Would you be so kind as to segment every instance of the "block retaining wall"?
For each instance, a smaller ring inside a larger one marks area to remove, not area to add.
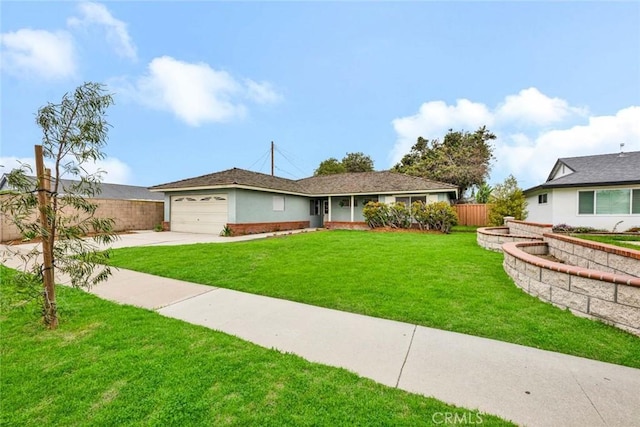
[[[289,222],[279,222],[257,223],[252,223],[226,224],[231,230],[234,235],[240,235],[264,233],[299,229],[310,228],[310,221],[291,221]]]
[[[543,241],[542,237],[532,237],[528,235],[524,235],[511,234],[509,227],[503,226],[505,227],[491,227],[479,228],[477,231],[477,241],[478,245],[486,249],[499,252],[502,252],[502,244],[510,242],[528,242],[534,240]]]
[[[597,242],[588,241],[581,239],[558,234],[544,234],[544,238],[549,247],[549,254],[570,265],[616,274],[620,274],[640,277],[640,251]]]
[[[577,315],[601,320],[634,334],[640,336],[640,278],[632,275],[601,271],[552,261],[538,256],[548,254],[550,246],[545,242],[512,242],[503,244],[504,260],[504,269],[521,289],[530,294],[562,308],[567,308]]]

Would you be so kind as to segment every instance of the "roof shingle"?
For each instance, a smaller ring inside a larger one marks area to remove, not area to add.
[[[564,158],[558,159],[557,164],[562,163],[569,167],[574,172],[556,179],[550,179],[541,186],[546,188],[570,186],[589,185],[630,184],[640,183],[640,151],[635,152],[621,153]]]
[[[250,187],[308,195],[372,194],[394,192],[446,190],[455,191],[457,187],[455,185],[433,181],[418,177],[387,171],[350,173],[317,176],[301,179],[296,181],[241,169],[234,168],[228,170],[150,187],[154,191],[175,191],[196,188],[208,188],[234,186]]]

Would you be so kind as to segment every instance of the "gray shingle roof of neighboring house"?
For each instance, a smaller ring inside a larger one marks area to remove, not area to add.
[[[150,187],[151,191],[176,191],[190,189],[200,189],[232,187],[252,187],[258,189],[273,190],[305,195],[375,194],[380,193],[421,191],[438,190],[449,190],[453,192],[457,189],[455,185],[433,181],[418,177],[387,171],[336,174],[311,177],[298,180],[292,180],[236,168],[224,171]]]
[[[95,195],[94,198],[101,199],[137,200],[157,200],[161,201],[164,199],[162,194],[155,193],[150,191],[144,187],[118,184],[104,183],[100,183],[101,192]],[[4,174],[0,180],[0,190],[10,190],[6,181]],[[59,180],[63,188],[68,187],[77,181],[63,179]],[[31,176],[29,178],[35,181],[35,177]]]
[[[539,189],[550,188],[585,186],[597,186],[631,184],[640,184],[640,151],[632,152],[564,158],[557,160],[546,182],[538,186],[525,190],[525,193]],[[563,164],[574,172],[552,179],[556,172]]]

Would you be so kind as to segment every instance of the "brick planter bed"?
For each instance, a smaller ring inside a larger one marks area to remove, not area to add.
[[[505,243],[502,247],[504,254],[504,269],[521,289],[528,293],[557,306],[570,309],[574,314],[601,320],[634,334],[640,336],[640,277],[614,269],[609,265],[601,265],[608,271],[565,263],[562,252],[553,248],[560,244],[537,241]],[[558,240],[564,243],[569,243],[573,246],[564,245],[564,249],[574,255],[575,247],[585,248],[591,251],[580,249],[578,251],[586,252],[609,264],[609,254],[624,258],[632,269],[640,267],[640,252],[592,242],[586,242],[565,236],[545,235],[545,239]],[[563,261],[558,262],[540,257],[550,255]],[[617,258],[611,258],[614,264],[618,262]]]

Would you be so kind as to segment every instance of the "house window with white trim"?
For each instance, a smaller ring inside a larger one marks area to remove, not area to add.
[[[640,214],[640,189],[608,189],[604,190],[578,191],[578,214],[591,215],[617,215]]]
[[[542,194],[539,194],[538,197],[538,204],[547,204],[548,200],[548,194],[546,193]]]

